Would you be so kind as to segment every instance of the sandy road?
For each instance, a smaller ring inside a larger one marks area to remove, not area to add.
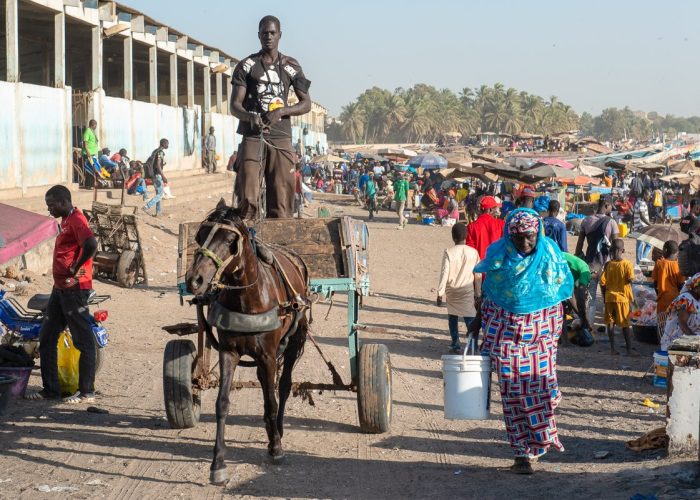
[[[393,366],[394,415],[391,432],[383,435],[359,434],[355,396],[349,393],[314,394],[315,407],[293,397],[288,405],[284,443],[288,459],[280,466],[267,461],[261,394],[251,388],[234,393],[227,427],[228,467],[234,478],[225,489],[207,484],[213,444],[215,391],[206,392],[200,425],[191,430],[170,430],[164,417],[162,387],[162,348],[170,338],[159,326],[194,319],[194,309],[180,306],[174,286],[177,224],[182,220],[200,219],[217,199],[208,198],[200,209],[191,206],[165,210],[171,217],[143,220],[151,287],[128,291],[97,281],[97,292],[110,294],[108,327],[111,337],[108,362],[98,381],[99,405],[111,413],[101,416],[70,405],[16,402],[0,426],[0,498],[38,498],[49,497],[138,499],[143,498],[295,497],[300,498],[443,498],[454,497],[499,498],[509,494],[532,499],[546,492],[557,497],[586,498],[626,498],[635,493],[665,493],[665,499],[696,490],[697,473],[684,461],[665,458],[659,451],[639,455],[625,449],[624,442],[663,424],[665,407],[651,412],[639,404],[647,396],[664,403],[664,392],[638,380],[648,363],[647,358],[610,357],[602,340],[592,348],[563,347],[560,351],[560,381],[564,398],[559,411],[559,429],[567,452],[548,455],[536,466],[540,472],[531,477],[515,477],[506,471],[513,458],[505,439],[498,395],[494,388],[493,418],[485,422],[449,421],[443,418],[440,356],[446,353],[448,339],[445,309],[435,307],[432,289],[437,283],[442,248],[450,244],[449,229],[411,224],[403,231],[395,230],[395,217],[387,211],[370,224],[372,297],[365,298],[361,322],[389,329],[387,334],[363,334],[363,338],[388,345]],[[327,305],[319,305],[313,330],[323,349],[347,379],[349,373],[345,335],[345,299],[339,298],[324,321]],[[314,347],[310,345],[295,372],[295,380],[331,381]],[[344,200],[330,207],[338,214],[366,215]],[[253,369],[238,369],[237,379],[254,380]],[[595,451],[610,451],[605,460],[594,460]],[[37,386],[41,379],[35,374],[29,384]],[[640,344],[639,349],[650,355],[652,348]],[[63,488],[63,492],[41,492],[48,488]],[[46,277],[37,286],[50,287]]]

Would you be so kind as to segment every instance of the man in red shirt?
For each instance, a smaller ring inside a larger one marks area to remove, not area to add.
[[[82,212],[72,205],[71,194],[66,186],[58,185],[49,189],[45,195],[45,201],[50,215],[56,218],[61,218],[61,230],[56,240],[53,257],[53,271],[54,285],[46,310],[39,338],[39,347],[43,390],[28,395],[27,399],[37,400],[59,398],[61,394],[58,376],[57,359],[57,345],[61,333],[68,325],[74,346],[81,352],[79,363],[79,391],[64,400],[69,403],[94,402],[94,387],[96,346],[91,327],[87,302],[92,286],[92,261],[97,249],[97,242]]]
[[[493,196],[484,196],[480,202],[480,207],[481,215],[473,222],[468,225],[467,230],[466,244],[471,247],[477,250],[481,259],[485,259],[487,247],[503,236],[504,220],[498,218],[501,205]]]

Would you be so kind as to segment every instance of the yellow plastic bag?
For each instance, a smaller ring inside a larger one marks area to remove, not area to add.
[[[64,331],[59,338],[57,349],[58,357],[57,366],[58,364],[58,376],[62,394],[73,394],[78,390],[79,374],[79,365],[80,351],[73,345],[72,338],[68,332]]]

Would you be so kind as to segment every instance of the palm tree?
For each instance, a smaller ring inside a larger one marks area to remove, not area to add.
[[[381,126],[381,132],[384,140],[396,130],[400,128],[406,117],[407,110],[405,102],[401,95],[394,94],[389,100],[387,112],[383,115]]]
[[[358,138],[362,136],[365,130],[365,117],[364,113],[357,102],[351,102],[351,103],[343,107],[340,117],[342,124],[342,129],[345,136],[353,141],[353,143],[357,143]]]
[[[540,126],[544,111],[544,101],[540,96],[525,94],[523,97],[521,94],[521,103],[522,115],[525,122],[526,130],[530,132],[542,132],[537,128]]]

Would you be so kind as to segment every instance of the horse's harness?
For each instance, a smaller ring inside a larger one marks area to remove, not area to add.
[[[211,326],[242,334],[249,334],[275,330],[281,327],[281,317],[293,313],[293,321],[285,336],[294,331],[299,320],[308,307],[308,303],[294,287],[274,253],[260,242],[251,237],[250,242],[253,247],[253,255],[260,259],[259,254],[264,253],[267,258],[262,260],[275,270],[292,300],[281,301],[278,295],[279,306],[263,313],[255,314],[248,314],[230,310],[213,297],[217,292],[225,290],[243,290],[256,285],[259,279],[260,269],[256,267],[256,277],[251,283],[244,285],[230,285],[222,282],[222,275],[234,259],[242,255],[244,235],[235,225],[217,222],[204,222],[201,227],[211,226],[208,236],[195,253],[210,259],[214,264],[216,271],[209,285],[210,300],[197,301],[199,321],[203,322],[212,345],[218,350],[218,344],[211,331]],[[208,248],[219,229],[232,232],[238,236],[237,243],[238,249],[223,260]],[[204,302],[211,304],[209,312],[205,317],[202,308]],[[278,248],[291,256],[292,252]],[[239,269],[237,265],[231,272],[234,273]],[[299,259],[300,263],[305,267],[303,260]]]

